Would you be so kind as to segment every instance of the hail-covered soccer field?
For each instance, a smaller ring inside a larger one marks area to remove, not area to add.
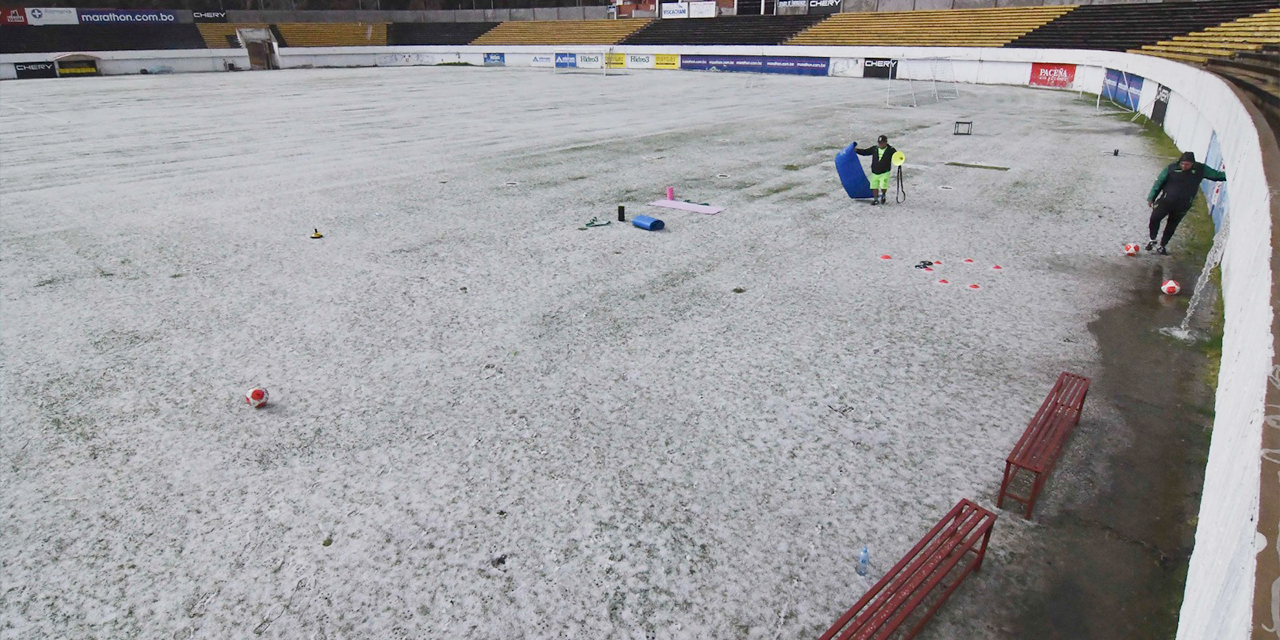
[[[617,78],[533,70],[440,67],[127,77],[4,83],[0,108],[0,638],[799,638],[823,631],[963,496],[993,508],[1004,459],[1060,371],[1094,372],[1100,355],[1086,324],[1125,297],[1123,244],[1145,236],[1145,193],[1162,160],[1110,151],[1146,152],[1134,129],[1069,92],[962,85],[959,100],[886,108],[884,81],[685,72],[636,72]],[[842,192],[832,157],[852,140],[868,146],[881,133],[906,154],[904,203],[873,207]],[[981,577],[997,571],[1027,530],[1012,513],[1001,518]],[[678,198],[725,207],[718,216],[647,207],[672,185]],[[937,638],[968,623],[963,588],[929,628]],[[248,408],[243,393],[255,385],[271,392],[267,409]],[[636,214],[664,219],[661,233],[632,227]],[[870,576],[854,573],[861,546],[870,546]],[[1086,406],[1086,419],[1115,419],[1101,402]],[[973,120],[973,136],[953,136],[955,120]]]

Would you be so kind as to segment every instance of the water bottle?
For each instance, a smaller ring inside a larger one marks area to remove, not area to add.
[[[856,573],[861,576],[867,575],[869,563],[869,551],[867,546],[864,546],[859,554],[857,567],[856,568]]]

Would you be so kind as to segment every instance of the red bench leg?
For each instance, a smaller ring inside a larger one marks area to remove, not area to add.
[[[984,559],[991,533],[994,527],[988,527],[988,528],[984,534],[981,546],[978,552],[978,556],[975,564],[974,571],[980,571]]]
[[[1007,461],[997,503],[997,508],[1003,508],[1003,503],[1008,486],[1011,480],[1011,470],[1012,464]]]
[[[1046,473],[1035,473],[1035,478],[1029,498],[1026,504],[1025,519],[1030,520],[1032,516],[1033,507],[1042,489],[1045,479]]]

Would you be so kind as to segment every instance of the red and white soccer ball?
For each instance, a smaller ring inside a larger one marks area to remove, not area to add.
[[[266,389],[256,387],[249,390],[245,396],[246,402],[253,408],[260,408],[266,405],[268,401],[268,393]]]
[[[1161,291],[1168,295],[1177,295],[1181,289],[1180,284],[1176,281],[1171,279],[1164,282],[1161,286]]]
[[[1140,245],[1136,243],[1129,243],[1124,246],[1124,251],[1127,256],[1136,256],[1140,251]]]

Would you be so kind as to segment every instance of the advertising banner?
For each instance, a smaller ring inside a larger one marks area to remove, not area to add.
[[[15,63],[15,68],[18,79],[51,78],[58,77],[56,66],[54,62],[44,61],[37,61],[35,62],[21,62]]]
[[[531,57],[530,66],[535,67],[550,68],[555,66],[554,57],[549,54],[536,54]]]
[[[554,64],[555,68],[577,68],[578,66],[577,54],[571,53],[556,53]]]
[[[808,14],[832,14],[842,12],[842,0],[808,0],[809,7]]]
[[[74,25],[79,23],[76,9],[70,8],[26,8],[25,12],[27,24],[32,26],[55,25]]]
[[[603,69],[605,64],[603,53],[578,53],[576,56],[576,67],[584,69]]]
[[[1107,68],[1104,83],[1102,97],[1133,110],[1137,109],[1143,81],[1142,77]]]
[[[664,69],[673,70],[681,68],[681,56],[677,54],[656,54],[654,57],[654,68],[659,69]]]
[[[178,23],[178,16],[176,11],[150,10],[125,10],[103,9],[80,9],[79,14],[80,24],[105,24]]]
[[[0,25],[14,26],[21,25],[27,25],[26,12],[20,8],[5,8],[0,10]]]
[[[717,14],[716,2],[712,1],[708,2],[704,1],[692,2],[688,3],[689,10],[688,15],[689,18],[715,18]]]
[[[862,60],[854,58],[831,58],[829,65],[829,72],[831,76],[846,77],[862,77],[863,71]]]
[[[680,60],[680,68],[688,70],[702,70],[767,73],[798,75],[828,75],[829,58],[802,57],[754,56],[683,55]]]
[[[1077,65],[1071,64],[1032,63],[1029,85],[1034,86],[1060,88],[1069,88],[1073,84]]]
[[[1167,112],[1170,96],[1170,89],[1160,84],[1157,84],[1157,96],[1152,108],[1151,121],[1157,125],[1163,127],[1164,122]]]
[[[863,59],[863,77],[893,79],[897,77],[897,73],[899,61],[895,59],[869,58]]]
[[[1216,230],[1220,228],[1222,217],[1227,210],[1228,201],[1226,183],[1206,180],[1201,182],[1200,186],[1208,205],[1210,215]],[[1220,144],[1215,130],[1211,137],[1203,162],[1208,167],[1225,172],[1226,168],[1222,156]]]
[[[494,66],[505,66],[505,53],[484,53],[483,63],[485,67]]]
[[[228,22],[227,13],[224,11],[209,11],[203,12],[197,11],[193,13],[193,20],[197,23],[224,23]]]
[[[606,67],[612,69],[619,69],[626,68],[627,55],[620,53],[607,53],[605,61]]]
[[[651,69],[655,68],[655,56],[651,54],[628,54],[626,58],[626,68]]]
[[[58,77],[86,77],[99,75],[99,70],[96,65],[96,60],[67,60],[58,63]]]
[[[788,57],[766,56],[763,59],[763,72],[796,75],[811,75],[824,76],[828,75],[830,59],[823,57]]]
[[[661,17],[664,19],[685,18],[689,18],[689,3],[685,2],[677,2],[673,3],[661,3]]]

